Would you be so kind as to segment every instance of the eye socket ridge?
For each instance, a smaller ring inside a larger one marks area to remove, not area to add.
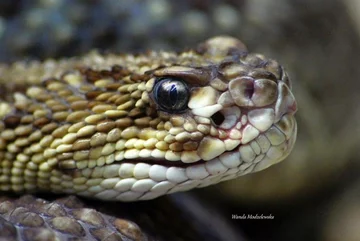
[[[187,106],[190,96],[190,91],[188,86],[186,82],[180,78],[168,77],[163,77],[156,80],[153,90],[154,99],[156,103],[160,108],[160,109],[169,113],[175,113],[183,111],[187,108]]]

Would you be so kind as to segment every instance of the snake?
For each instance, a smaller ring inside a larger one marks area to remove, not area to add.
[[[229,36],[216,36],[205,41],[192,48],[179,52],[165,51],[150,51],[140,54],[91,52],[83,56],[56,60],[50,59],[43,61],[20,61],[10,64],[0,64],[0,192],[17,194],[52,193],[68,194],[100,200],[128,202],[150,200],[168,194],[204,187],[263,170],[285,159],[291,151],[296,140],[297,128],[295,117],[297,107],[287,72],[277,61],[256,53],[250,53],[241,41]]]

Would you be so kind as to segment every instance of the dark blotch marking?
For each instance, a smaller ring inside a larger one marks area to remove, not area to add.
[[[3,121],[5,125],[6,128],[14,129],[19,125],[21,121],[21,117],[20,116],[12,115],[8,115],[10,116],[6,116]]]
[[[113,67],[112,65],[111,72],[112,77],[114,80],[118,80],[130,74],[131,72],[127,69],[119,65],[114,65]]]
[[[132,75],[131,73],[130,79],[135,82],[139,82],[146,81],[150,79],[150,76],[146,74],[137,74],[133,73]]]
[[[82,69],[80,70],[81,74],[85,76],[86,77],[86,81],[90,83],[93,83],[102,78],[102,76],[101,72],[93,70],[93,69],[88,68],[86,69]]]
[[[51,120],[50,119],[45,117],[41,117],[41,118],[35,120],[33,124],[34,127],[36,128],[40,128],[47,124],[51,122]]]
[[[86,98],[89,100],[93,100],[98,96],[103,93],[104,93],[103,91],[95,90],[94,91],[90,91],[85,94]]]

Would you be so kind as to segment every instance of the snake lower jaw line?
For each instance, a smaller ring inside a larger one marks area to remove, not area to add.
[[[238,145],[230,150],[226,150],[217,157],[207,161],[201,160],[191,163],[184,163],[180,161],[174,161],[170,162],[165,159],[160,161],[146,160],[138,160],[122,161],[122,164],[111,164],[108,166],[104,166],[104,173],[111,173],[110,169],[119,170],[118,175],[124,178],[122,180],[118,179],[116,174],[104,174],[108,177],[98,185],[106,187],[108,182],[114,182],[111,190],[104,190],[97,193],[93,197],[91,192],[87,191],[77,193],[80,195],[110,201],[114,201],[119,200],[124,201],[147,200],[171,193],[204,187],[225,181],[233,179],[246,174],[260,171],[269,167],[283,160],[291,151],[294,145],[296,137],[297,126],[292,114],[285,114],[281,120],[270,127],[268,131],[261,133],[251,141],[245,144],[238,144],[242,141],[237,141]],[[89,169],[84,169],[82,173],[89,172]],[[97,172],[93,168],[91,172]],[[69,192],[74,193],[71,189]]]
[[[0,66],[0,83],[7,93],[0,101],[0,190],[19,192],[47,191],[58,193],[72,193],[93,198],[116,201],[131,201],[152,199],[165,194],[206,186],[264,169],[284,159],[290,152],[295,142],[297,129],[295,120],[296,104],[289,79],[283,67],[276,62],[258,54],[250,54],[238,39],[222,36],[208,40],[194,49],[182,53],[164,52],[150,52],[144,55],[102,55],[92,53],[81,58],[25,64],[19,63],[9,66]]]

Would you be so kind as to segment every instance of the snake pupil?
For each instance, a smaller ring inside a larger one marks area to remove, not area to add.
[[[180,79],[176,78],[166,77],[167,78],[162,78],[157,81],[154,87],[154,98],[157,103],[162,110],[172,113],[177,112],[183,111],[187,106],[189,98],[189,91],[188,87],[184,81]]]

